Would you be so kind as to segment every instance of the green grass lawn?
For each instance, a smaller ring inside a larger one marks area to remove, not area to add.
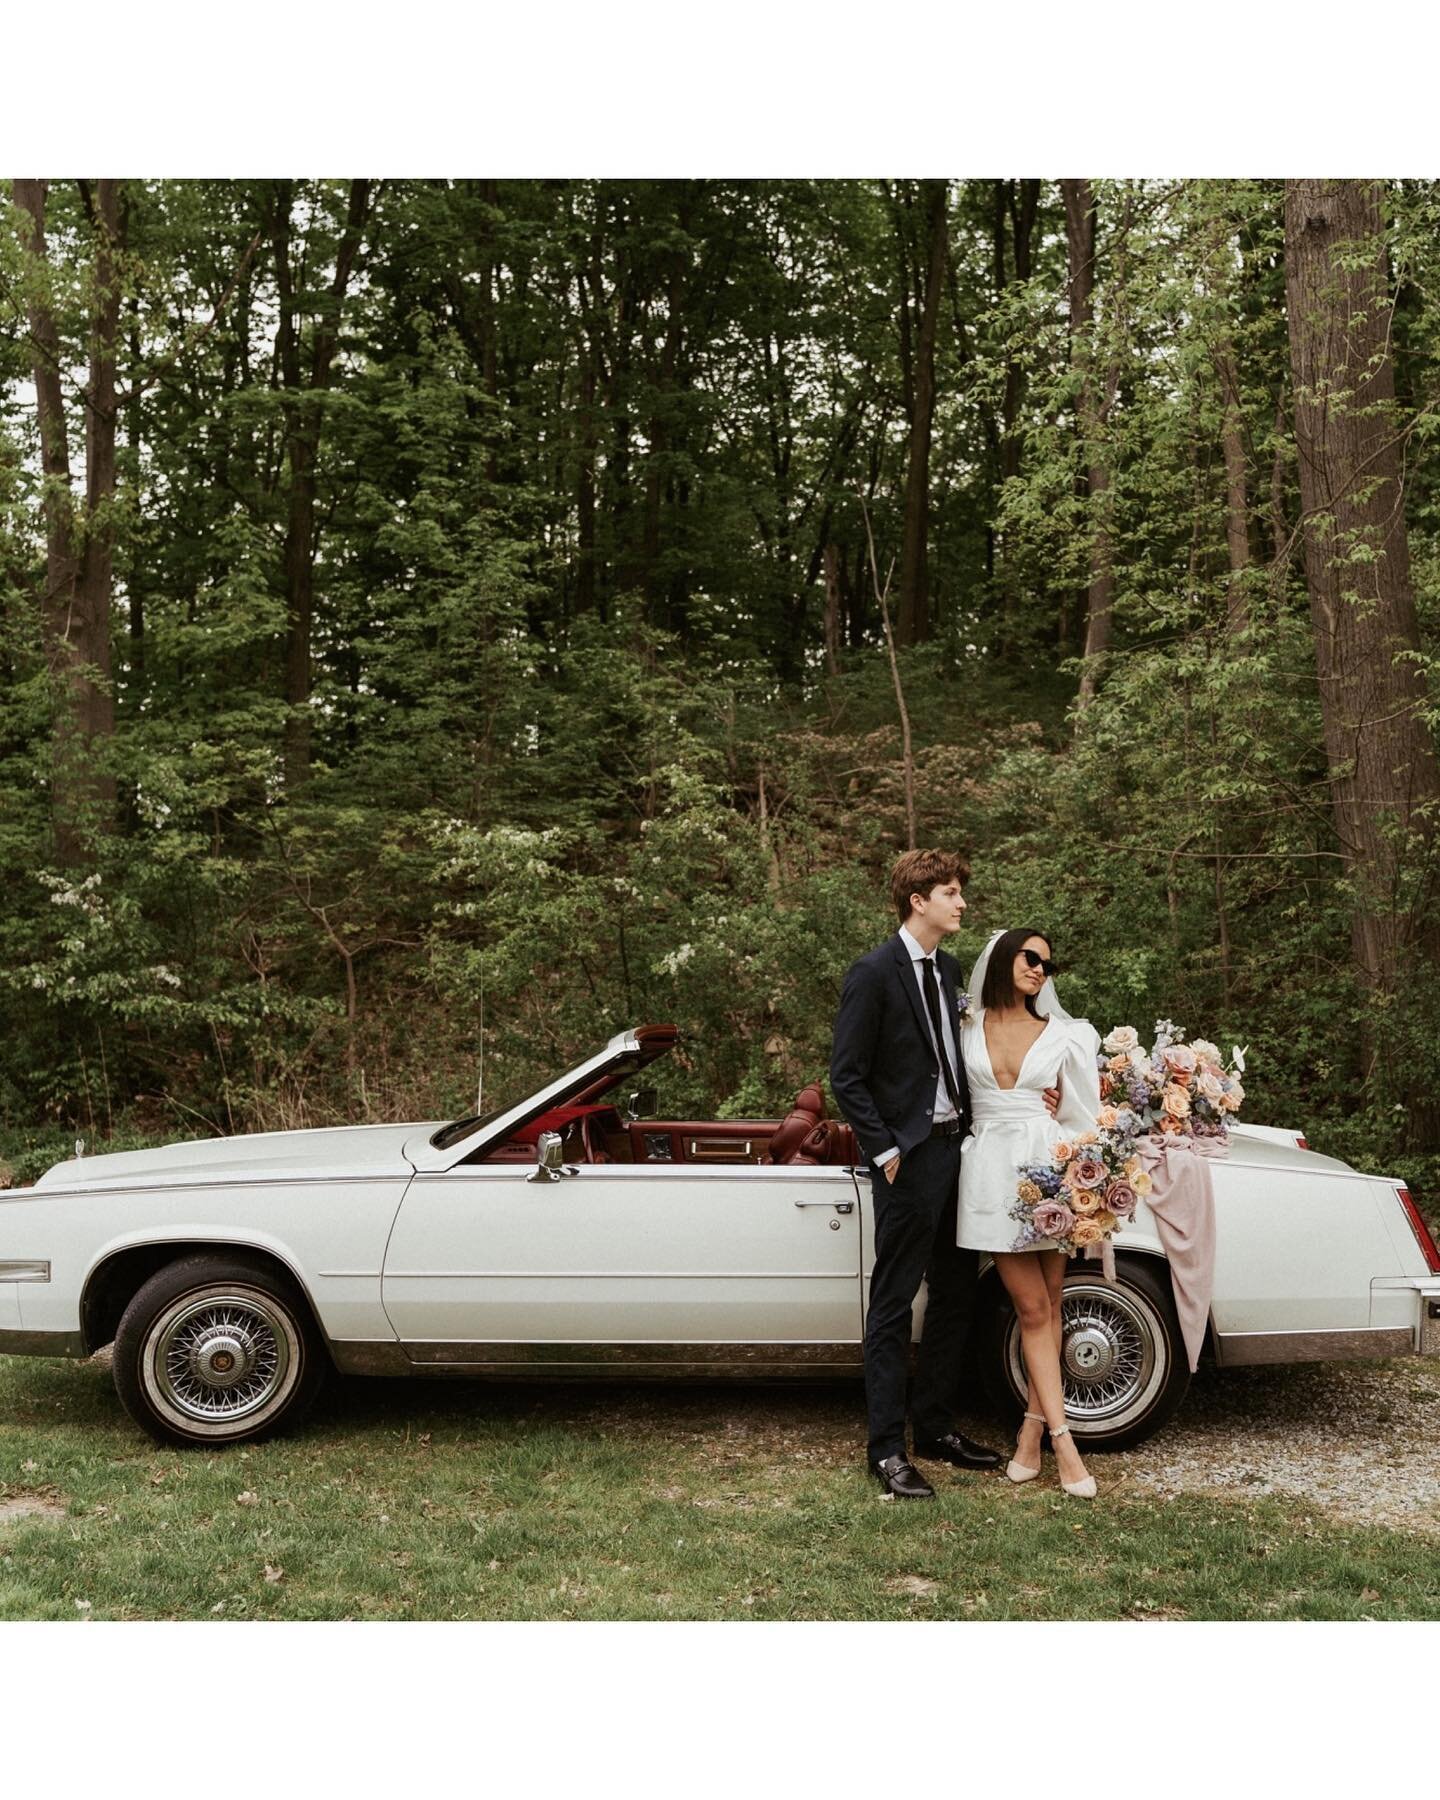
[[[935,1504],[886,1502],[862,1466],[862,1400],[858,1386],[808,1390],[503,1388],[446,1382],[334,1382],[294,1436],[215,1454],[157,1449],[122,1413],[107,1371],[95,1365],[0,1358],[0,1619],[1195,1619],[1440,1619],[1440,1541],[1337,1524],[1306,1508],[1258,1498],[1160,1500],[1108,1477],[1105,1458],[1094,1458],[1103,1497],[1090,1505],[1063,1497],[1052,1476],[1024,1487],[931,1466],[940,1492]]]

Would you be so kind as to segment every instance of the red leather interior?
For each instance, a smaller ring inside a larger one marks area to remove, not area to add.
[[[791,1112],[782,1120],[622,1121],[614,1105],[578,1104],[554,1108],[522,1127],[483,1159],[492,1162],[534,1163],[539,1134],[553,1130],[562,1132],[567,1162],[629,1162],[751,1166],[756,1164],[849,1165],[859,1161],[859,1148],[849,1125],[827,1117],[823,1091],[817,1082],[800,1089]]]

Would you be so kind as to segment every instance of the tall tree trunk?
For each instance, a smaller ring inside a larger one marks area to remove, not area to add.
[[[1234,634],[1244,630],[1248,622],[1247,573],[1250,567],[1249,512],[1247,489],[1247,461],[1244,443],[1238,367],[1229,337],[1223,338],[1216,352],[1216,368],[1222,391],[1222,445],[1226,474],[1226,534],[1228,569],[1227,612],[1229,628]]]
[[[1419,853],[1431,849],[1440,796],[1440,773],[1426,720],[1427,692],[1411,576],[1389,338],[1391,305],[1384,262],[1380,183],[1366,180],[1293,180],[1285,185],[1286,282],[1306,572],[1315,637],[1318,681],[1335,821],[1354,887],[1351,944],[1365,990],[1379,999],[1393,994],[1412,955],[1433,959],[1440,947],[1434,916],[1415,912],[1409,883]],[[1433,1148],[1440,1119],[1433,1096],[1410,1095],[1412,1139]]]
[[[298,788],[308,779],[311,756],[310,700],[312,689],[313,585],[318,455],[323,426],[322,397],[331,384],[342,311],[368,214],[370,182],[361,179],[350,183],[346,222],[339,242],[331,287],[311,335],[308,358],[304,358],[291,263],[293,182],[276,182],[271,223],[279,305],[277,357],[286,398],[286,456],[290,475],[284,560],[286,603],[285,698],[290,710],[286,722],[285,763],[287,785]]]
[[[935,394],[935,351],[948,244],[948,183],[944,180],[923,181],[925,279],[924,294],[915,336],[913,396],[904,514],[899,597],[899,640],[906,645],[922,642],[931,636],[928,574],[929,480]]]
[[[1094,696],[1100,670],[1100,660],[1111,644],[1114,584],[1108,493],[1110,478],[1099,444],[1104,411],[1093,343],[1096,236],[1096,204],[1089,179],[1070,179],[1060,181],[1066,216],[1068,265],[1069,324],[1073,357],[1082,371],[1077,413],[1086,461],[1085,484],[1088,500],[1089,536],[1089,566],[1085,608],[1084,665],[1079,689],[1082,707]]]
[[[827,675],[838,675],[841,638],[842,600],[840,551],[833,541],[827,541],[824,546],[823,559],[825,586],[824,637]]]
[[[82,508],[77,519],[61,380],[63,353],[49,294],[49,269],[45,222],[48,182],[18,178],[12,185],[24,243],[34,259],[29,316],[43,474],[47,564],[42,623],[49,667],[58,692],[52,739],[52,808],[56,855],[63,862],[76,863],[84,858],[86,827],[108,829],[113,821],[116,782],[107,768],[106,749],[114,731],[111,640],[117,412],[115,368],[120,316],[120,183],[113,179],[81,184],[94,242],[86,401],[86,483]]]

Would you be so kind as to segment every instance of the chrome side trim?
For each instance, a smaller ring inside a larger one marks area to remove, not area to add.
[[[1392,1357],[1413,1353],[1417,1348],[1416,1331],[1408,1328],[1350,1328],[1337,1330],[1226,1334],[1213,1333],[1216,1363],[1219,1367]]]
[[[386,1283],[398,1280],[578,1280],[599,1281],[622,1280],[662,1281],[681,1280],[833,1280],[853,1283],[858,1277],[857,1270],[839,1271],[764,1270],[754,1271],[718,1269],[696,1271],[642,1270],[482,1270],[447,1269],[430,1271],[388,1268],[383,1272]]]
[[[612,1370],[627,1374],[640,1368],[716,1372],[722,1369],[751,1373],[766,1367],[803,1368],[814,1372],[859,1370],[863,1364],[861,1343],[828,1342],[678,1343],[635,1341],[615,1343],[466,1341],[455,1342],[421,1341],[402,1345],[413,1365],[458,1364],[509,1371],[513,1376],[538,1370]]]
[[[0,1330],[0,1355],[63,1357],[81,1359],[88,1355],[81,1332],[57,1332]]]
[[[0,1262],[0,1281],[50,1282],[51,1277],[51,1263],[47,1260],[10,1260]]]
[[[363,1376],[396,1377],[414,1375],[416,1368],[397,1341],[342,1341],[330,1339],[328,1344],[335,1367],[341,1374]]]

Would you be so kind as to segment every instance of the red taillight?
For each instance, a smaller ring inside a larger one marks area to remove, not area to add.
[[[1296,1147],[1302,1150],[1308,1151],[1309,1147],[1305,1135],[1296,1133]]]
[[[1440,1274],[1440,1251],[1406,1187],[1401,1186],[1395,1190],[1404,1209],[1414,1235],[1426,1260],[1429,1271],[1433,1274]]]

